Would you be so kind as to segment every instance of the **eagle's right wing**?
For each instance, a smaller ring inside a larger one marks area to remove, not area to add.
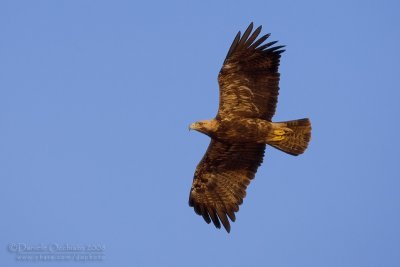
[[[276,41],[263,44],[265,40],[269,37],[269,33],[257,39],[261,31],[261,25],[251,34],[253,27],[252,22],[242,36],[239,31],[229,50],[218,77],[220,92],[220,100],[217,118],[232,117],[232,116],[263,119],[270,121],[275,112],[277,102],[279,87],[279,74],[278,69],[283,46],[273,46]]]
[[[203,217],[207,223],[213,222],[216,227],[220,228],[222,223],[226,230],[230,232],[230,225],[227,216],[233,221],[235,221],[235,212],[239,211],[239,206],[242,202],[246,194],[246,189],[250,182],[254,177],[259,166],[263,160],[265,144],[227,144],[212,140],[203,158],[196,168],[189,198],[189,205],[194,208],[195,212]]]

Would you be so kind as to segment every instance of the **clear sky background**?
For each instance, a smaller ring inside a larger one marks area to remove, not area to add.
[[[35,262],[19,263],[8,246],[12,244],[39,245],[104,245],[104,260],[85,266],[350,266],[400,266],[400,176],[399,172],[400,58],[400,5],[398,1],[144,1],[3,1],[0,7],[0,266],[29,266]],[[313,140],[303,156],[293,157],[268,147],[266,157],[250,187],[230,234],[206,224],[187,204],[194,170],[206,149],[210,138],[195,132],[188,132],[188,125],[193,121],[215,117],[218,106],[217,75],[230,44],[238,30],[244,30],[251,21],[272,33],[271,39],[287,46],[281,62],[281,91],[275,121],[310,117],[313,124]],[[83,262],[52,262],[34,264],[35,266],[76,266]]]

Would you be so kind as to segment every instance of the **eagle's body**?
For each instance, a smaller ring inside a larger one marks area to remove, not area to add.
[[[207,135],[214,139],[218,140],[222,142],[235,143],[237,142],[246,143],[252,142],[257,143],[265,143],[268,133],[271,131],[272,125],[270,122],[263,120],[258,119],[236,118],[229,118],[218,120],[216,119],[208,121],[201,121],[191,125],[191,129],[194,129]]]
[[[207,223],[213,222],[216,227],[220,228],[222,224],[229,233],[230,227],[228,217],[235,222],[235,215],[246,194],[245,190],[262,162],[266,145],[270,145],[292,155],[298,155],[304,152],[307,147],[311,134],[311,125],[309,119],[304,119],[282,122],[272,122],[271,119],[275,112],[279,87],[279,76],[278,69],[280,56],[283,46],[271,47],[277,42],[263,43],[269,36],[268,34],[256,39],[261,31],[261,26],[252,33],[253,24],[250,25],[241,38],[238,32],[230,48],[218,77],[220,88],[220,103],[218,113],[214,119],[196,122],[190,125],[190,129],[194,129],[207,135],[212,139],[206,153],[196,169],[189,199],[189,205],[194,207],[196,213],[202,216]]]
[[[284,132],[279,130],[274,131],[274,124],[265,120],[249,118],[238,118],[234,117],[219,120],[215,119],[202,121],[192,124],[190,129],[194,129],[222,142],[233,143],[258,143],[265,144],[268,140],[279,139],[279,134]]]

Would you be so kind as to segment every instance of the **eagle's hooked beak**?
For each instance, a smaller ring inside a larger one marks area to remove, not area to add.
[[[195,129],[195,123],[193,123],[189,125],[189,131]]]

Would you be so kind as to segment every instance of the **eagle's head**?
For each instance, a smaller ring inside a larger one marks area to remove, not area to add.
[[[198,131],[207,135],[209,135],[213,133],[217,130],[218,124],[217,126],[217,122],[214,118],[213,120],[204,120],[196,122],[193,123],[189,125],[189,130],[194,130]]]

